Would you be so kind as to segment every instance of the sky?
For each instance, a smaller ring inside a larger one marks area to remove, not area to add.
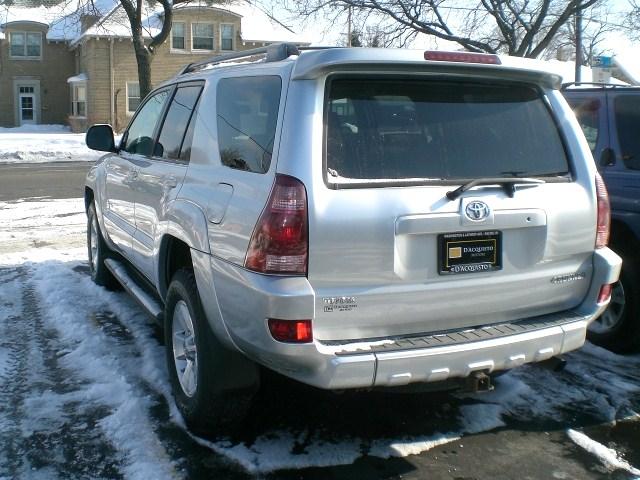
[[[288,5],[293,5],[294,1],[265,0],[264,4],[275,13],[276,18],[283,19],[283,23],[289,25],[292,29],[313,39],[313,45],[331,45],[344,44],[346,37],[346,13],[338,17],[335,22],[329,15],[315,17],[311,21],[307,21],[293,14],[284,7]],[[635,52],[640,59],[640,43],[631,41],[628,37],[628,33],[618,28],[615,32],[608,34],[602,45],[605,50],[612,55],[626,53],[630,50]],[[410,46],[414,48],[437,48],[444,49],[448,48],[459,49],[459,45],[454,43],[436,39],[432,37],[421,36]],[[629,0],[607,0],[611,13],[607,21],[616,24],[623,22],[618,16],[629,9]],[[467,0],[448,0],[463,5],[468,5],[472,3]]]
[[[337,16],[323,15],[317,16],[310,20],[306,20],[293,14],[285,8],[285,5],[293,5],[294,0],[264,0],[264,4],[273,11],[275,17],[280,19],[298,33],[304,33],[304,37],[312,40],[312,45],[343,45],[347,37],[346,19],[347,13]],[[615,26],[623,23],[622,15],[629,10],[629,0],[606,0],[610,12],[606,19],[607,22],[614,25],[614,31],[607,33],[602,42],[599,46],[605,55],[613,56],[640,84],[640,42],[631,39],[629,31]],[[431,36],[419,35],[407,48],[428,49],[457,50],[461,48],[457,43],[441,40]],[[565,81],[573,81],[574,70],[569,66],[558,65],[559,73],[563,75]],[[465,8],[472,3],[468,0],[446,0],[450,3],[461,5]],[[604,18],[599,17],[596,21]],[[454,23],[456,19],[452,16]]]

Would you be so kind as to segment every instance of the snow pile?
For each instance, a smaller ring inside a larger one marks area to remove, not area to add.
[[[46,311],[45,322],[49,328],[55,329],[67,349],[59,359],[65,367],[79,375],[87,382],[85,388],[75,394],[86,404],[107,407],[111,412],[99,421],[99,426],[112,445],[123,456],[125,477],[135,479],[175,477],[173,463],[157,435],[148,410],[156,404],[147,391],[147,384],[152,384],[169,399],[168,380],[164,363],[164,350],[152,337],[152,332],[147,317],[125,293],[112,294],[94,284],[87,275],[73,272],[70,265],[57,260],[31,265],[34,271],[33,282],[41,301],[41,310]],[[111,311],[131,334],[135,349],[116,341],[104,332],[99,322],[91,321],[97,311]]]
[[[69,127],[65,125],[55,124],[27,124],[17,127],[0,127],[0,134],[21,133],[72,133]]]
[[[97,161],[103,153],[91,150],[85,145],[85,133],[72,134],[67,127],[60,125],[26,125],[21,127],[11,128],[0,128],[0,163],[32,163],[78,161]]]
[[[572,429],[567,430],[567,434],[572,441],[585,450],[595,456],[606,466],[612,470],[624,470],[635,476],[640,476],[640,470],[632,466],[626,461],[620,457],[616,451],[607,447],[596,441],[590,438],[585,434]]]
[[[509,372],[496,380],[496,390],[487,394],[464,396],[494,406],[494,421],[516,418],[520,421],[537,421],[541,420],[563,422],[568,412],[576,415],[592,417],[596,421],[605,422],[636,416],[640,394],[640,355],[620,356],[588,343],[583,348],[566,356],[568,366],[561,372],[553,372],[534,365],[527,365]]]

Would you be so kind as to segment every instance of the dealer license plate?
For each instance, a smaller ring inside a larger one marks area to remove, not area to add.
[[[502,239],[500,231],[482,231],[478,232],[464,232],[440,234],[438,240],[439,273],[443,275],[465,273],[472,273],[493,271],[502,269]]]

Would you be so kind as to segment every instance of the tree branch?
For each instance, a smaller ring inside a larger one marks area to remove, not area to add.
[[[153,52],[156,46],[161,45],[169,36],[172,26],[173,10],[173,6],[170,0],[159,0],[163,8],[163,19],[162,28],[160,32],[154,37],[152,39],[149,45],[149,49]]]

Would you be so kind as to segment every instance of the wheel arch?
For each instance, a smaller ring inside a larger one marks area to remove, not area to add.
[[[85,186],[84,191],[84,198],[85,212],[87,212],[89,208],[89,207],[94,200],[95,199],[94,192],[92,188],[88,186]]]
[[[204,213],[199,206],[190,201],[178,199],[170,204],[163,221],[164,225],[162,229],[163,233],[159,241],[157,265],[158,288],[161,298],[165,298],[172,275],[181,267],[188,267],[193,268],[193,261],[190,254],[192,249],[206,254],[210,253],[207,222]]]
[[[616,251],[634,259],[640,259],[640,232],[636,232],[624,217],[613,216],[611,222],[610,246]],[[636,219],[640,222],[640,216]],[[640,224],[638,228],[640,229]]]
[[[191,256],[191,248],[185,240],[170,234],[164,234],[160,243],[158,265],[158,281],[159,293],[164,300],[166,296],[171,279],[176,272],[182,268],[193,268],[193,262]]]

